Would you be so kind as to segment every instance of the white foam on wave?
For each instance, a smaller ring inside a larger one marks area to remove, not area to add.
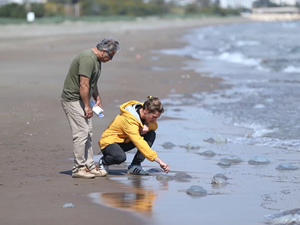
[[[273,129],[269,129],[264,127],[261,125],[253,123],[252,124],[244,123],[234,123],[234,126],[238,127],[242,127],[252,129],[253,131],[252,135],[251,136],[255,138],[258,137],[262,137],[266,134],[268,134],[273,133],[278,131],[278,129],[277,128]]]
[[[204,57],[207,58],[211,58],[209,57],[215,53],[213,51],[205,50],[198,50],[197,53],[199,56],[202,56],[202,58]],[[200,58],[200,57],[196,57],[199,58]]]
[[[260,65],[259,65],[255,67],[257,70],[264,72],[271,72],[271,69],[269,68],[264,67]]]
[[[240,137],[233,139],[230,140],[232,143],[245,144],[251,145],[266,146],[285,149],[296,151],[300,151],[300,145],[299,140],[293,139],[284,139],[284,140],[276,138],[266,137],[264,135],[268,134],[280,131],[279,130],[278,128],[273,129],[269,129],[257,124],[238,123],[234,123],[234,126],[239,127],[249,128],[253,130],[252,134],[245,137]]]
[[[201,40],[205,39],[205,35],[202,34],[198,34],[196,37],[197,40]]]
[[[163,54],[172,55],[180,55],[180,51],[186,51],[186,48],[183,48],[179,49],[164,49],[159,51]]]
[[[248,58],[242,54],[238,52],[231,53],[227,52],[225,52],[220,55],[217,57],[221,60],[233,63],[241,64],[249,66],[256,66],[260,65],[261,61],[260,59]]]
[[[254,41],[247,40],[243,41],[238,41],[234,44],[239,47],[248,46],[258,46],[261,44],[257,41]]]
[[[296,151],[300,151],[300,145],[299,140],[293,139],[287,139],[283,140],[275,138],[263,137],[254,138],[242,137],[243,138],[238,138],[231,140],[232,143],[243,144],[253,145],[264,146],[272,147],[290,150]]]
[[[287,67],[282,70],[282,72],[287,73],[300,73],[300,67],[290,66]]]

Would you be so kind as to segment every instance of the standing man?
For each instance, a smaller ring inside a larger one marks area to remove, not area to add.
[[[96,102],[96,106],[102,107],[101,99],[98,91],[97,84],[101,71],[101,63],[105,63],[113,59],[113,56],[120,50],[120,46],[117,40],[111,36],[100,41],[94,48],[88,49],[80,53],[72,62],[65,80],[61,97],[61,104],[69,123],[71,129],[73,140],[73,145],[74,165],[72,171],[72,178],[93,178],[97,176],[106,176],[107,172],[96,167],[94,162],[92,144],[92,133],[93,135],[91,117],[93,116],[93,112],[89,102],[92,96]]]
[[[170,169],[168,164],[163,161],[158,157],[157,152],[151,149],[156,137],[155,131],[158,127],[157,120],[164,111],[163,106],[159,99],[155,97],[149,96],[147,100],[143,103],[133,100],[125,103],[120,106],[120,112],[110,124],[103,133],[101,138],[98,143],[102,152],[103,156],[99,161],[99,168],[103,170],[110,165],[116,164],[120,164],[126,160],[126,156],[125,152],[129,151],[136,147],[138,150],[133,159],[130,166],[128,168],[128,173],[138,175],[150,175],[141,165],[145,158],[152,162],[157,162],[164,171],[164,172],[168,173]]]

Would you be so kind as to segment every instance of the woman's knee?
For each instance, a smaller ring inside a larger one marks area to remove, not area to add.
[[[107,146],[102,150],[102,152],[104,156],[104,161],[109,165],[115,164],[119,164],[125,161],[126,161],[126,155],[124,151],[122,149],[118,144],[114,143]]]
[[[126,161],[126,155],[124,151],[123,154],[119,154],[114,156],[115,164],[120,164]]]
[[[156,135],[155,131],[151,130],[145,134],[144,137],[144,138],[148,139],[152,139],[155,140],[156,136]]]

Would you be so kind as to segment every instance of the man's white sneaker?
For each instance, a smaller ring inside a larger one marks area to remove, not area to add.
[[[95,175],[89,172],[89,170],[85,167],[81,167],[83,168],[79,168],[75,174],[73,171],[72,176],[74,178],[84,178],[88,179],[95,178]]]
[[[103,177],[107,175],[107,171],[104,169],[100,169],[97,165],[95,168],[89,171],[90,173],[95,175],[97,177]]]

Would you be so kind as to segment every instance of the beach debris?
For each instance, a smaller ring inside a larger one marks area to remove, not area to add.
[[[166,174],[160,174],[156,176],[156,180],[163,181],[174,180],[174,177],[170,175]]]
[[[232,163],[236,163],[243,162],[243,160],[239,157],[235,155],[230,155],[225,157],[224,157],[220,160],[223,161],[221,160],[226,161],[228,161]]]
[[[220,185],[228,184],[227,180],[219,177],[214,177],[211,182],[211,184]]]
[[[214,151],[210,150],[206,150],[206,151],[198,153],[197,154],[206,156],[211,157],[216,155],[216,153]]]
[[[63,208],[74,208],[74,204],[70,203],[65,203],[63,206]]]
[[[137,54],[136,57],[136,59],[140,59],[142,56],[139,54]]]
[[[193,145],[189,143],[185,145],[179,145],[179,147],[189,149],[187,150],[194,149],[198,149],[201,147],[199,146]]]
[[[171,111],[179,112],[184,111],[184,110],[180,108],[176,108]]]
[[[174,178],[178,180],[183,179],[192,178],[192,176],[187,174],[188,173],[182,172],[177,172],[176,174],[175,172]]]
[[[197,103],[198,102],[194,99],[193,99],[186,98],[182,99],[182,104],[191,105],[193,105]]]
[[[258,155],[253,157],[247,162],[250,164],[258,165],[261,164],[266,164],[270,163],[270,160],[264,156],[262,156]]]
[[[162,144],[163,148],[168,149],[170,149],[176,146],[176,145],[171,142],[166,142]]]
[[[225,180],[226,180],[230,179],[225,175],[221,173],[217,173],[219,174],[216,174],[212,177],[215,178],[221,178]]]
[[[197,196],[205,196],[207,195],[207,191],[202,187],[197,185],[193,185],[188,189],[187,189],[186,193],[190,195]]]
[[[298,170],[299,168],[300,167],[293,165],[284,163],[279,165],[276,167],[276,170]]]
[[[214,137],[213,137],[203,140],[206,142],[208,142],[214,144],[226,144],[227,142],[227,138],[223,138],[218,136]]]
[[[167,102],[162,105],[166,106],[173,106],[175,104]]]
[[[290,225],[299,225],[300,223],[300,208],[296,208],[296,209],[282,211],[279,213],[271,215],[265,215],[265,219],[267,220],[269,224],[278,224],[283,225],[281,224]]]
[[[152,168],[147,171],[150,173],[159,173],[164,171],[160,168]]]
[[[227,167],[231,166],[232,163],[231,162],[227,160],[221,159],[217,164],[217,165]]]

